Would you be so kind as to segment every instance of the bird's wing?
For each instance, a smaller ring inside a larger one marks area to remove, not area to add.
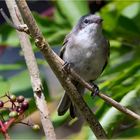
[[[66,36],[64,40],[63,45],[60,51],[60,54],[59,55],[61,59],[63,59],[63,55],[68,41],[69,41],[70,33],[67,35]]]
[[[105,41],[107,42],[105,43],[107,47],[107,58],[102,70],[102,72],[103,72],[108,63],[108,61],[110,54],[110,45],[109,40],[106,39]]]
[[[63,59],[63,55],[66,47],[64,46],[63,45],[60,51],[60,54],[59,55],[61,59]]]

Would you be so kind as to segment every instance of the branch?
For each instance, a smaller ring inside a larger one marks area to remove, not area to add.
[[[49,111],[47,105],[45,101],[44,92],[43,94],[43,89],[39,75],[39,71],[38,68],[34,54],[32,50],[31,44],[27,35],[24,33],[17,31],[17,35],[18,35],[20,41],[21,47],[23,51],[25,59],[30,75],[32,86],[34,93],[35,100],[39,111],[40,111],[41,120],[44,131],[47,139],[50,140],[54,140],[56,139],[54,130],[51,120],[50,122]],[[6,3],[9,10],[10,14],[15,26],[13,27],[19,27],[20,23],[21,25],[21,20],[23,24],[23,22],[22,18],[14,0],[10,1],[11,0],[6,0]],[[10,24],[14,25],[11,23],[10,23]],[[18,13],[18,18],[17,16]],[[19,19],[20,17],[20,21]]]
[[[97,138],[100,139],[107,138],[105,132],[99,122],[96,118],[95,116],[86,104],[82,97],[78,92],[75,86],[72,84],[70,79],[68,75],[62,69],[63,61],[59,58],[58,60],[58,56],[53,52],[48,43],[43,36],[36,23],[27,5],[25,0],[18,0],[16,1],[21,13],[23,18],[29,29],[31,35],[35,41],[37,46],[43,54],[45,58],[49,64],[55,74],[59,80],[61,84],[66,91],[66,92],[71,99],[79,110],[82,116],[84,116],[84,117]]]

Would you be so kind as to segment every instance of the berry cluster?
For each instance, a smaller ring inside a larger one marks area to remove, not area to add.
[[[25,124],[32,127],[34,131],[35,130],[38,130],[39,128],[40,127],[36,124],[31,124],[18,121],[24,116],[24,112],[29,108],[29,104],[27,100],[25,100],[24,96],[21,96],[21,95],[17,97],[14,95],[9,95],[7,94],[1,97],[0,98],[0,109],[1,111],[6,110],[8,117],[9,118],[5,120],[2,114],[4,113],[0,112],[0,118],[1,116],[0,123],[0,132],[4,134],[6,134],[8,129],[12,124],[16,123],[20,123]],[[7,99],[8,100],[4,101],[1,99],[3,98],[6,97]],[[7,104],[9,105],[6,105]]]
[[[7,97],[8,99],[8,100],[4,102],[1,100],[0,101],[0,109],[4,109],[9,110],[9,116],[10,118],[20,116],[24,111],[28,109],[29,105],[28,100],[27,102],[23,96],[19,96],[17,97],[14,95],[6,95],[2,97]],[[5,107],[5,104],[9,102],[11,102],[11,106],[9,107]]]

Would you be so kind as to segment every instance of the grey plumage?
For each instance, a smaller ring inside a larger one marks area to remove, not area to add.
[[[69,62],[71,66],[83,79],[87,81],[87,82],[96,80],[100,75],[105,67],[107,63],[109,54],[109,43],[105,38],[102,33],[102,23],[101,25],[102,19],[98,16],[94,15],[90,14],[92,15],[88,15],[81,17],[77,24],[72,30],[66,37],[64,41],[63,46],[60,52],[60,56],[64,61]],[[58,115],[63,115],[70,107],[70,114],[73,118],[78,115],[75,107],[70,99],[66,93],[65,93],[58,107]],[[84,94],[84,87],[78,83],[79,82],[72,80],[73,83],[81,94]]]

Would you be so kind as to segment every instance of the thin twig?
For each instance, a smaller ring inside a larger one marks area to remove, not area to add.
[[[7,131],[10,126],[14,121],[15,123],[15,118],[11,118],[8,122],[9,123],[5,124],[0,120],[0,130],[5,138],[5,140],[10,140],[10,137]]]
[[[28,126],[32,126],[32,125],[25,122],[18,122],[18,124],[23,124]]]
[[[100,139],[107,138],[107,137],[104,130],[100,124],[96,117],[93,113],[89,108],[85,102],[82,97],[78,92],[76,88],[71,82],[70,78],[69,77],[62,69],[62,64],[57,58],[57,56],[52,50],[49,46],[48,42],[46,41],[38,27],[29,9],[25,0],[18,0],[16,1],[23,18],[28,27],[30,31],[31,35],[35,41],[37,46],[43,54],[45,58],[54,72],[64,88],[73,102],[74,102],[76,106],[84,117],[89,124],[90,127],[94,133],[97,138]]]
[[[6,140],[11,140],[11,139],[8,133],[6,133],[8,132],[4,133],[5,139]]]
[[[34,92],[34,96],[35,98],[36,104],[40,113],[42,125],[46,136],[46,139],[51,140],[55,140],[56,138],[53,126],[49,116],[49,112],[45,99],[43,91],[43,89],[40,78],[39,73],[39,71],[34,54],[32,50],[31,44],[27,35],[24,33],[17,31],[18,36],[20,41],[21,47],[22,48],[25,59],[30,75],[32,86]],[[15,0],[9,1],[11,0],[6,0],[6,3],[10,13],[11,17],[13,21],[12,25],[16,25],[16,27],[20,27],[17,25],[23,25],[23,21],[19,21],[19,15],[21,20],[22,18],[18,9],[18,7],[16,7],[17,9],[15,10],[15,6],[16,6]],[[17,14],[18,14],[18,18],[17,15]],[[19,13],[15,13],[17,12]]]
[[[0,8],[0,12],[3,17],[10,26],[19,31],[24,32],[28,34],[30,34],[28,28],[26,24],[24,24],[20,25],[22,24],[18,25],[14,24],[8,17],[5,13],[2,8]]]
[[[0,12],[1,14],[9,25],[14,28],[18,30],[20,29],[12,23],[12,22],[5,13],[2,8],[0,8]]]

